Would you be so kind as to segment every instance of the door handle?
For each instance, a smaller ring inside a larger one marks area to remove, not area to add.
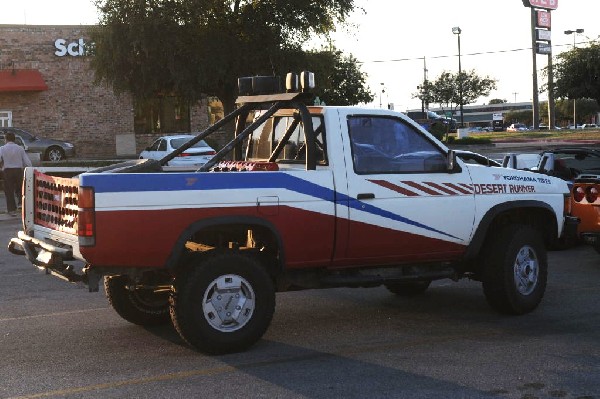
[[[375,197],[376,196],[372,193],[360,193],[357,195],[357,199],[359,200],[374,199]]]

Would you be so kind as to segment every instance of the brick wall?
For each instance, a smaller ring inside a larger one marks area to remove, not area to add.
[[[67,55],[60,57],[55,55],[56,48],[54,43],[56,39],[65,39],[67,44],[87,37],[86,30],[90,27],[82,26],[68,26],[0,25],[0,69],[36,69],[40,71],[49,89],[38,92],[0,92],[0,111],[11,111],[13,126],[25,129],[40,136],[69,141],[75,145],[78,158],[109,158],[117,155],[116,135],[134,135],[134,114],[132,100],[129,95],[115,95],[110,87],[95,84],[93,71],[89,67],[89,57]],[[206,102],[201,101],[192,108],[191,119],[192,131],[203,130],[208,124],[208,114]],[[140,135],[135,137],[136,154],[130,154],[134,157],[158,135]]]

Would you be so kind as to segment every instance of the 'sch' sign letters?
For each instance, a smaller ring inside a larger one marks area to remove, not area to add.
[[[525,7],[530,7],[546,9],[552,10],[556,10],[558,6],[558,0],[522,0]]]

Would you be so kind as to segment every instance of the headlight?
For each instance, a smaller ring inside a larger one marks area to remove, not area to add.
[[[75,146],[71,143],[69,143],[65,142],[64,145],[64,146],[69,148],[73,148]]]

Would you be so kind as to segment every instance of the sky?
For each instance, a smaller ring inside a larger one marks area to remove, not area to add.
[[[369,107],[378,107],[393,103],[395,110],[420,109],[420,100],[412,98],[426,72],[428,80],[434,80],[445,71],[458,73],[458,37],[452,33],[452,27],[461,27],[461,66],[463,71],[475,70],[478,75],[497,80],[497,88],[487,97],[478,99],[473,105],[486,104],[489,100],[498,98],[513,102],[531,101],[533,97],[533,72],[531,44],[531,10],[523,6],[522,0],[456,0],[452,2],[440,0],[354,0],[358,10],[350,16],[348,25],[340,28],[333,35],[335,46],[357,58],[368,77],[367,83],[375,98]],[[3,0],[0,24],[56,25],[92,25],[98,22],[97,12],[92,0],[24,0],[10,2]],[[553,55],[572,49],[573,44],[581,46],[600,37],[600,0],[558,0],[558,9],[551,11],[552,41]],[[544,84],[541,70],[547,66],[548,55],[537,55],[538,87]],[[565,35],[564,30],[585,29],[583,34]],[[540,100],[547,100],[547,94],[541,93]]]

